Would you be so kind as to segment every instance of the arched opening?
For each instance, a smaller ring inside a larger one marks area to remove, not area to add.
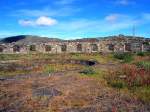
[[[91,44],[91,47],[92,51],[98,51],[98,47],[97,44]]]
[[[125,50],[127,51],[131,51],[131,44],[127,43],[125,45]]]
[[[3,46],[0,46],[0,52],[3,52]]]
[[[113,44],[109,44],[108,47],[108,48],[110,51],[114,51],[114,45]]]
[[[62,52],[66,52],[67,50],[67,45],[61,45],[61,50]]]
[[[34,45],[30,45],[30,51],[36,51],[36,46]]]
[[[13,52],[20,52],[20,46],[16,45],[14,45],[13,48]]]
[[[48,52],[50,52],[52,49],[51,45],[46,45],[45,47],[45,51]]]
[[[77,51],[82,51],[82,44],[78,44],[77,47]]]

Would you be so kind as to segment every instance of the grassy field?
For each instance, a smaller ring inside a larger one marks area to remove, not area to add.
[[[127,111],[131,108],[134,112],[135,107],[138,110],[147,109],[147,105],[150,105],[150,53],[138,53],[134,54],[130,53],[116,54],[117,53],[105,54],[101,54],[97,53],[93,54],[56,54],[43,54],[37,53],[39,54],[0,54],[0,78],[3,80],[0,80],[1,91],[0,92],[1,97],[0,104],[1,111],[5,105],[8,104],[19,101],[21,98],[22,106],[18,107],[18,111],[27,111],[28,108],[34,111],[54,112],[67,111],[73,111],[75,109],[86,111],[86,109],[91,109],[95,112],[94,108],[95,109],[100,109],[105,110],[107,107],[108,111]],[[10,82],[4,79],[11,76],[15,81]],[[95,62],[95,65],[91,66],[86,63],[90,61]],[[127,99],[133,102],[132,103],[126,102],[126,98]],[[102,108],[102,104],[105,104],[104,109]],[[120,98],[122,103],[118,104]],[[22,77],[29,76],[28,79]],[[15,104],[13,104],[12,108],[15,108]],[[23,99],[22,95],[27,97]],[[115,97],[117,101],[112,100]],[[6,106],[8,110],[11,108]],[[24,88],[23,90],[18,89],[20,88]],[[98,100],[98,103],[93,103]],[[125,106],[123,102],[127,103]],[[131,105],[134,107],[127,107]],[[12,95],[15,96],[8,97]],[[11,88],[14,87],[14,90]],[[16,95],[21,94],[18,96]],[[45,95],[38,95],[43,94]],[[53,99],[50,98],[53,97]],[[143,107],[140,106],[143,105]]]

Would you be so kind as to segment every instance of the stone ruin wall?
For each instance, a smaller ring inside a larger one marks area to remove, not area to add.
[[[150,51],[150,45],[143,44],[142,42],[129,42],[122,40],[114,40],[114,41],[107,39],[109,40],[105,39],[107,40],[93,41],[95,42],[85,41],[81,42],[77,41],[59,42],[54,42],[42,43],[38,44],[34,43],[31,45],[18,45],[14,43],[12,44],[1,44],[0,47],[0,53],[6,54],[19,53],[25,54],[28,53],[32,52],[47,53],[57,54],[58,53],[90,53],[103,52],[107,53],[114,52],[133,52],[146,51]]]

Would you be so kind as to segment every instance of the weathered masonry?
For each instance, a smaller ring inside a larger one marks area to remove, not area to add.
[[[116,38],[110,38],[98,40],[98,39],[77,40],[63,41],[55,41],[44,43],[35,43],[23,45],[20,45],[16,43],[2,44],[0,44],[0,53],[8,54],[15,53],[28,53],[32,52],[47,53],[83,53],[87,53],[106,52],[137,52],[142,51],[142,52],[146,51],[150,51],[150,39],[146,39],[128,38],[114,37]]]

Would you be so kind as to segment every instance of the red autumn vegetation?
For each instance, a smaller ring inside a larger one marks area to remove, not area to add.
[[[122,72],[120,73],[126,75],[126,76],[125,80],[129,87],[130,86],[146,86],[150,85],[150,71],[143,68],[140,68],[135,65],[132,65],[127,64],[123,65],[120,72]]]

